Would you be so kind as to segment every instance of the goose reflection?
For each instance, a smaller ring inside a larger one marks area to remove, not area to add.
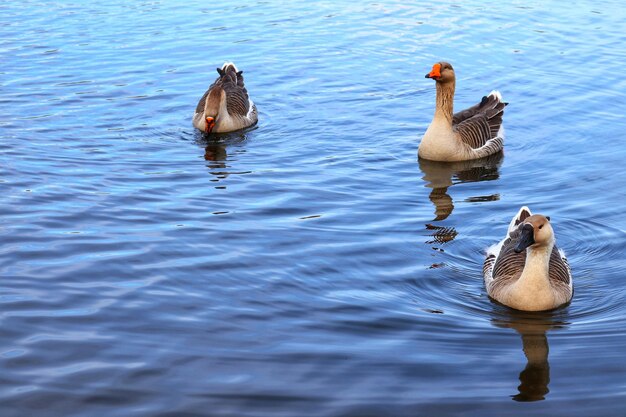
[[[212,143],[206,145],[204,155],[204,160],[215,162],[215,164],[210,164],[214,167],[218,167],[222,168],[226,167],[224,162],[227,160],[227,156],[226,145],[219,143]]]
[[[247,138],[244,132],[235,132],[226,134],[213,134],[209,135],[198,133],[196,138],[196,142],[200,147],[204,149],[204,160],[207,161],[207,166],[210,170],[211,174],[215,175],[220,179],[225,178],[230,174],[224,170],[228,167],[227,162],[229,158],[227,148],[231,146],[236,146],[246,141]]]
[[[544,313],[532,313],[512,312],[509,318],[502,320],[493,320],[494,326],[505,328],[512,328],[520,334],[522,342],[522,349],[526,359],[526,365],[519,375],[520,384],[518,388],[518,393],[511,396],[514,401],[527,402],[544,400],[549,392],[550,368],[548,360],[549,348],[547,333],[551,329],[563,327],[566,323]]]
[[[426,187],[433,189],[430,193],[429,198],[435,207],[435,216],[434,221],[440,221],[446,219],[452,212],[454,208],[453,199],[448,193],[448,188],[459,183],[464,183],[494,180],[499,178],[499,170],[503,157],[503,152],[484,158],[475,160],[454,162],[439,162],[422,159],[418,160],[419,166],[424,175],[422,178],[426,181]],[[465,201],[492,201],[500,199],[498,194],[491,194],[491,195],[471,197]]]

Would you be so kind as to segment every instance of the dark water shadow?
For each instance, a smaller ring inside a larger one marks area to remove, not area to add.
[[[510,397],[514,400],[521,402],[528,402],[544,400],[549,392],[550,374],[550,368],[548,359],[549,347],[547,332],[553,329],[562,328],[568,324],[563,318],[548,312],[540,312],[536,313],[511,311],[506,315],[492,320],[492,324],[497,327],[514,329],[521,337],[523,352],[526,358],[526,365],[519,375],[518,393]]]
[[[206,161],[222,162],[228,159],[227,147],[232,146],[241,145],[247,141],[247,132],[243,131],[221,134],[207,134],[196,131],[194,141],[198,146],[204,148],[205,152],[204,157]]]
[[[198,131],[195,135],[194,141],[204,152],[203,156],[210,173],[219,179],[226,178],[230,173],[226,170],[229,168],[228,161],[233,159],[232,155],[229,157],[229,148],[237,148],[237,153],[245,152],[245,149],[241,147],[246,143],[249,131],[243,131],[221,134],[206,134]]]
[[[439,221],[444,220],[449,217],[454,208],[453,198],[448,194],[448,189],[454,185],[465,183],[495,180],[499,178],[499,168],[503,159],[503,152],[484,158],[469,161],[449,162],[441,162],[431,161],[419,158],[418,161],[420,170],[425,174],[422,178],[426,183],[424,187],[433,189],[428,197],[435,207],[435,217],[432,221]],[[470,197],[465,201],[492,201],[500,199],[498,193],[489,195]]]
[[[499,168],[503,159],[503,152],[484,158],[469,161],[449,162],[437,162],[418,158],[419,169],[424,173],[422,178],[425,182],[425,187],[431,189],[429,199],[435,207],[435,216],[433,221],[443,221],[451,215],[454,209],[454,201],[448,192],[449,188],[458,184],[465,183],[495,180],[499,178]],[[425,242],[430,244],[435,243],[446,243],[452,241],[458,234],[454,227],[434,225],[429,223],[425,225],[429,236],[432,236],[432,240]],[[499,199],[499,194],[491,194],[469,197],[464,201],[494,201]]]

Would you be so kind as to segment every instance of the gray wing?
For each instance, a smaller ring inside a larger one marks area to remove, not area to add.
[[[549,276],[552,281],[561,282],[567,285],[570,285],[571,273],[569,265],[565,257],[561,256],[561,254],[555,245],[551,254],[549,266]]]
[[[495,263],[496,259],[496,255],[490,254],[486,257],[484,264],[483,265],[483,276],[486,283],[489,279],[489,283],[492,279],[493,275],[492,276],[493,267]]]
[[[480,103],[453,115],[453,127],[459,134],[463,142],[473,149],[479,148],[485,145],[488,140],[496,138],[502,123],[504,108],[507,104],[501,101],[498,96],[494,94],[490,94],[489,96],[485,96]]]
[[[498,281],[512,279],[517,280],[521,274],[525,265],[526,255],[525,251],[517,254],[514,250],[517,244],[521,232],[519,227],[512,231],[504,242],[498,255],[493,268],[492,276],[494,281],[493,285],[497,285]]]
[[[226,93],[227,107],[228,113],[232,116],[239,115],[237,116],[245,117],[248,113],[250,109],[250,103],[248,94],[246,88],[237,84],[229,83],[224,83],[224,90]]]
[[[233,66],[229,66],[224,70],[218,69],[219,76],[200,99],[196,108],[196,114],[204,111],[206,100],[210,92],[216,88],[220,88],[224,90],[226,94],[227,111],[232,117],[237,115],[243,117],[247,115],[250,109],[249,97],[246,89],[244,85],[244,81],[242,71],[236,72]]]
[[[515,254],[514,249],[521,233],[520,228],[521,223],[531,215],[530,210],[526,207],[522,207],[510,223],[508,230],[507,235],[498,249],[497,253],[492,252],[488,254],[483,266],[483,274],[486,284],[493,285],[493,282],[498,281],[498,285],[507,285],[513,280],[517,280],[521,274],[525,263],[525,254]]]
[[[232,65],[225,68],[225,69],[219,80],[226,94],[227,106],[228,113],[232,116],[238,116],[245,117],[250,110],[250,102],[248,94],[244,84],[244,79],[241,71],[236,71]]]
[[[484,269],[487,270],[489,264],[493,264],[493,269],[492,274],[494,286],[505,284],[512,280],[516,280],[520,277],[525,265],[526,255],[526,251],[519,253],[515,253],[514,249],[518,242],[520,231],[519,227],[510,233],[508,238],[504,242],[497,259],[492,255],[486,259]],[[566,259],[561,254],[555,244],[550,257],[549,266],[549,276],[552,281],[570,285],[571,275],[569,264]]]
[[[482,112],[486,109],[492,109],[502,104],[502,110],[509,103],[502,102],[498,93],[493,92],[487,96],[483,96],[480,102],[475,105],[461,111],[454,113],[452,121],[453,125],[457,124],[474,116]]]

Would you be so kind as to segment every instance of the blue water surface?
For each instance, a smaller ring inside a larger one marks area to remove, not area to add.
[[[482,2],[320,1],[201,2],[197,1],[5,1],[0,6],[0,395],[2,416],[238,416],[624,416],[626,412],[626,294],[623,269],[626,252],[624,145],[626,94],[625,9],[620,1],[563,3],[555,1]],[[559,245],[568,254],[576,286],[571,305],[550,313],[516,313],[489,300],[481,280],[485,248],[503,238],[508,222],[522,204],[551,217]],[[417,145],[433,115],[435,87],[424,75],[439,60],[451,61],[457,73],[456,110],[473,104],[495,88],[507,100],[505,153],[479,162],[444,164],[417,160]],[[259,110],[259,126],[244,132],[207,138],[192,128],[191,117],[198,100],[228,59],[244,70],[246,85]]]

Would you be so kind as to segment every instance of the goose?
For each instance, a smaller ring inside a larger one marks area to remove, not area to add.
[[[219,76],[204,94],[198,103],[193,118],[193,126],[205,133],[219,133],[230,132],[246,128],[255,125],[258,120],[257,108],[249,96],[244,84],[242,73],[232,62],[225,62],[221,68],[216,68]]]
[[[455,72],[451,65],[446,62],[434,63],[431,71],[424,77],[436,80],[436,106],[433,119],[424,135],[418,148],[418,156],[425,159],[439,161],[458,161],[482,158],[499,152],[503,149],[504,133],[502,122],[504,108],[508,103],[503,102],[501,94],[495,90],[482,98],[481,102],[460,112],[453,113],[453,103],[455,88]]]
[[[502,304],[518,310],[531,311],[551,310],[569,302],[573,294],[573,283],[570,267],[563,251],[556,247],[554,232],[550,222],[550,218],[539,214],[533,215],[527,206],[523,206],[509,224],[507,235],[503,240],[488,249],[483,268],[484,282],[489,296]]]

